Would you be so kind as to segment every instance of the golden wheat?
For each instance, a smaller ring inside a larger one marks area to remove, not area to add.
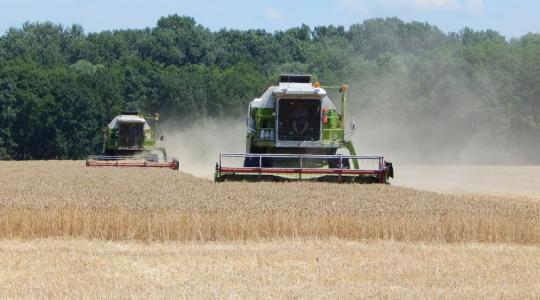
[[[0,298],[122,299],[127,298],[191,299],[228,298],[254,299],[261,298],[295,299],[362,298],[405,299],[538,299],[540,295],[540,247],[533,246],[468,243],[464,244],[412,243],[381,241],[358,242],[332,239],[212,242],[151,242],[62,239],[41,239],[28,241],[8,240],[0,241]]]
[[[412,241],[443,241],[456,242],[471,241],[540,244],[540,202],[478,195],[447,195],[382,185],[344,185],[317,183],[230,183],[216,184],[208,180],[169,170],[142,169],[86,168],[83,162],[71,161],[42,161],[38,162],[0,162],[0,238],[38,238],[60,236],[124,240],[131,239],[154,240],[230,240],[299,237],[359,239],[386,239]]]

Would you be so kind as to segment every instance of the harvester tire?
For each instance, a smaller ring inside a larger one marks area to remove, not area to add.
[[[387,170],[387,174],[389,176],[387,177],[394,178],[394,173],[393,164],[390,162],[385,162],[385,166]]]

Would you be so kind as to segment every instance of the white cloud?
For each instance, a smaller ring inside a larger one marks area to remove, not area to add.
[[[484,12],[484,1],[482,0],[466,0],[465,3],[465,9],[467,12],[468,13],[472,15],[482,15]]]
[[[275,8],[268,8],[264,10],[263,14],[266,19],[273,20],[279,20],[284,18],[284,14]]]
[[[350,13],[355,14],[366,15],[369,13],[367,9],[364,5],[360,0],[337,0],[337,3],[340,8]]]

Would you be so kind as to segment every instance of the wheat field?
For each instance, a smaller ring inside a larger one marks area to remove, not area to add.
[[[538,299],[540,295],[540,248],[533,246],[470,243],[464,244],[418,243],[384,241],[304,240],[294,240],[215,242],[173,242],[108,241],[67,239],[56,240],[42,239],[29,241],[9,240],[0,242],[0,298],[111,299],[255,299],[259,298],[298,299],[349,299],[368,298],[391,299],[499,299]]]
[[[0,162],[0,298],[130,299],[135,298],[188,299],[209,298],[355,298],[411,299],[426,298],[495,298],[536,299],[540,297],[540,202],[534,193],[501,195],[460,193],[444,194],[394,186],[309,183],[214,183],[209,180],[170,170],[143,169],[87,168],[82,161],[34,161],[30,162]]]
[[[540,244],[540,203],[526,198],[498,197],[487,195],[448,195],[393,186],[373,185],[344,185],[317,183],[218,183],[179,172],[151,169],[86,168],[82,161],[34,161],[30,162],[0,162],[0,239],[73,238],[120,240],[232,241],[237,240],[261,240],[291,238],[334,238],[354,240],[434,241],[439,242],[486,242],[497,243]]]

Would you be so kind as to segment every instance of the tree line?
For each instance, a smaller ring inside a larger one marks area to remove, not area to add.
[[[411,134],[422,135],[422,130],[430,130],[459,145],[472,132],[493,144],[512,148],[529,158],[537,157],[531,145],[540,146],[540,34],[528,34],[519,38],[508,39],[493,30],[477,31],[467,28],[455,33],[446,33],[427,23],[401,21],[397,18],[371,19],[348,27],[328,25],[311,28],[306,25],[281,31],[223,29],[218,31],[211,31],[190,17],[172,15],[159,19],[156,27],[86,33],[80,25],[66,26],[50,23],[26,23],[17,28],[11,28],[0,37],[0,159],[77,159],[100,150],[102,139],[102,128],[121,110],[139,110],[147,113],[160,112],[163,119],[187,124],[200,118],[239,117],[245,112],[246,104],[277,79],[278,74],[287,72],[312,74],[324,83],[333,84],[348,82],[352,87],[351,101],[358,101],[351,113],[378,112],[384,115],[383,121],[410,123],[422,118],[425,129],[415,129]],[[437,143],[436,135],[428,143]],[[458,151],[456,146],[448,151]]]

